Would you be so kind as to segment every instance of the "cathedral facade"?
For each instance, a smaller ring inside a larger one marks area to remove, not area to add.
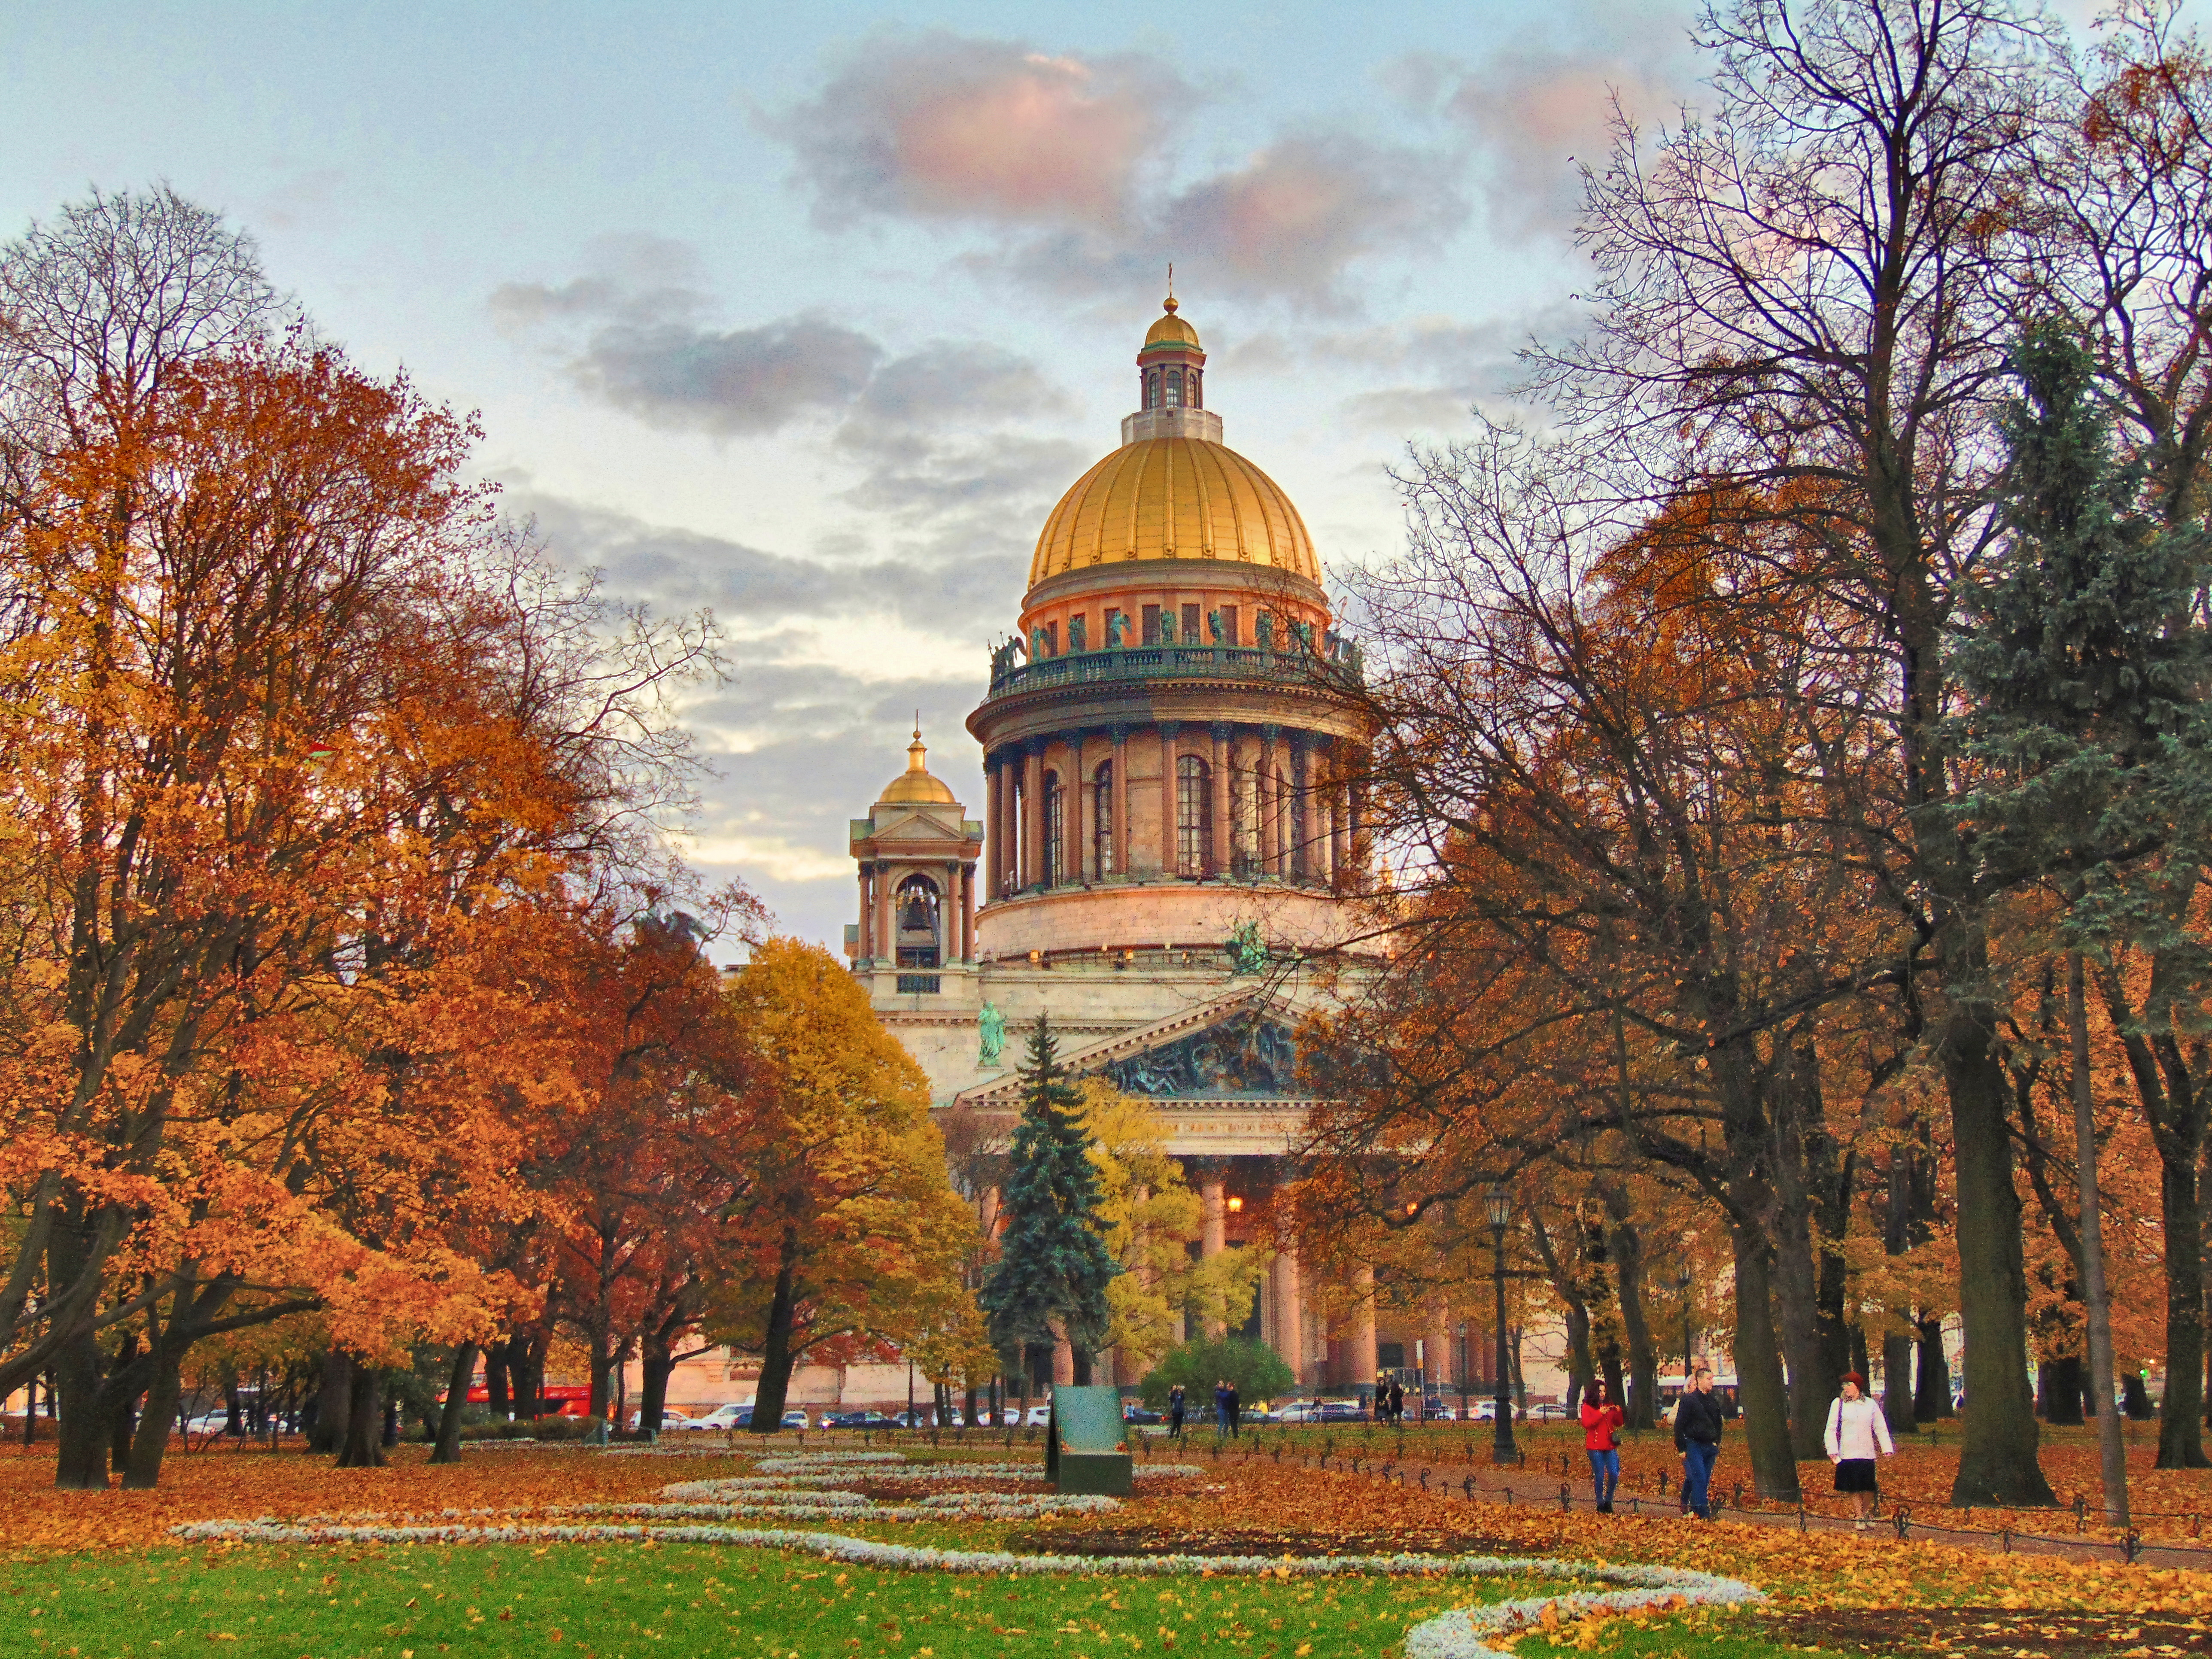
[[[1273,1345],[1306,1388],[1360,1392],[1384,1369],[1420,1370],[1432,1388],[1458,1377],[1471,1334],[1441,1302],[1414,1315],[1377,1313],[1370,1270],[1330,1285],[1310,1278],[1294,1249],[1263,1231],[1312,1102],[1302,1096],[1294,1035],[1303,1012],[1360,965],[1369,860],[1362,783],[1369,732],[1357,707],[1358,654],[1335,637],[1319,557],[1295,505],[1261,470],[1223,444],[1198,333],[1170,298],[1137,356],[1137,410],[1121,421],[1121,444],[1073,483],[1042,526],[1013,636],[993,653],[988,684],[966,725],[983,750],[987,787],[979,819],[930,771],[918,730],[902,771],[850,832],[859,901],[845,946],[881,1018],[928,1073],[936,1104],[1012,1128],[1026,1030],[1048,1013],[1066,1064],[1153,1102],[1204,1207],[1203,1254],[1268,1243],[1278,1249],[1249,1329]]]

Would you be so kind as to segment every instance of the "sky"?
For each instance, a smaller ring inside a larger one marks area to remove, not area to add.
[[[367,369],[395,373],[482,422],[476,465],[563,565],[663,614],[711,610],[726,638],[726,679],[694,690],[683,714],[710,769],[682,849],[708,877],[744,878],[789,931],[836,945],[854,902],[846,829],[897,772],[917,710],[935,772],[981,817],[981,756],[962,724],[985,689],[989,646],[1013,629],[1036,536],[1058,495],[1114,444],[1135,396],[1133,357],[1175,264],[1176,297],[1209,350],[1207,398],[1235,447],[1291,493],[1332,570],[1389,556],[1402,537],[1391,468],[1408,450],[1471,432],[1472,409],[1510,411],[1522,344],[1577,328],[1576,163],[1601,157],[1611,106],[1648,125],[1698,95],[1688,8],[1674,0],[1160,5],[531,3],[136,5],[9,0],[0,15],[0,240],[88,191],[167,183],[252,234],[272,279]]]

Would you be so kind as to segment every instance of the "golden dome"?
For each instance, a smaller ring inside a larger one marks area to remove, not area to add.
[[[879,797],[879,803],[927,804],[957,805],[951,788],[929,773],[925,765],[926,748],[921,740],[918,727],[908,749],[908,763],[906,770],[889,784]]]
[[[1030,586],[1066,572],[1128,561],[1209,559],[1273,567],[1319,583],[1321,567],[1303,520],[1285,494],[1255,465],[1220,444],[1188,437],[1161,437],[1128,442],[1098,462],[1069,489],[1048,517],[1037,544],[1030,574]]]
[[[1184,346],[1193,349],[1200,349],[1199,336],[1194,326],[1176,315],[1177,303],[1170,295],[1164,303],[1165,313],[1152,325],[1146,337],[1143,349],[1163,344]]]

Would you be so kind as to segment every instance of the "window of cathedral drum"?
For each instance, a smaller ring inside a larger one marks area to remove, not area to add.
[[[1182,379],[1179,374],[1170,372],[1167,378],[1165,388],[1165,406],[1171,408],[1180,406],[1182,400]]]
[[[1065,793],[1056,772],[1048,771],[1044,774],[1045,814],[1043,823],[1043,883],[1047,887],[1060,885],[1065,878]]]
[[[1235,605],[1224,605],[1219,609],[1223,624],[1224,643],[1233,647],[1241,644],[1238,607]]]
[[[1093,870],[1101,878],[1114,872],[1113,766],[1110,761],[1099,765],[1094,775]]]
[[[1146,377],[1145,408],[1148,410],[1158,407],[1160,404],[1160,374],[1157,369],[1150,372]]]
[[[1160,643],[1160,622],[1161,608],[1158,605],[1144,605],[1141,610],[1141,643],[1146,647],[1158,647]]]
[[[1049,658],[1059,655],[1058,625],[1056,622],[1044,623],[1040,630],[1044,646],[1044,654]]]
[[[1198,604],[1185,604],[1181,608],[1181,641],[1187,645],[1203,644],[1206,639],[1202,630],[1201,605]]]
[[[1188,403],[1192,408],[1202,407],[1202,372],[1194,370],[1190,372]]]
[[[935,968],[941,965],[941,898],[936,884],[927,877],[914,873],[904,879],[895,891],[893,903],[896,964],[903,968]]]
[[[1197,757],[1187,756],[1179,758],[1176,768],[1177,866],[1180,876],[1199,878],[1209,873],[1212,834],[1212,794],[1208,764]]]

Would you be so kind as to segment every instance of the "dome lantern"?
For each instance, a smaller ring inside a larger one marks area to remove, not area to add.
[[[926,766],[927,750],[921,740],[917,722],[908,751],[908,763],[906,771],[886,786],[878,801],[902,804],[929,803],[945,805],[955,804],[955,798],[950,787],[930,774]]]

